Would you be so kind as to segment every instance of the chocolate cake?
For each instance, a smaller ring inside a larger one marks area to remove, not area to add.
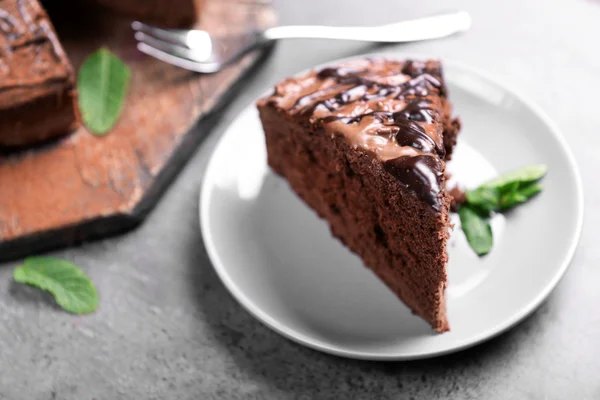
[[[91,0],[105,7],[144,22],[151,23],[168,28],[173,28],[186,27],[191,25],[196,21],[201,4],[203,0]]]
[[[76,96],[74,72],[66,55],[57,38],[51,22],[37,0],[0,0],[0,146],[5,147],[23,146],[43,141],[66,134],[78,126],[78,113],[76,105]]]
[[[293,190],[321,217],[328,221],[333,235],[362,258],[365,264],[416,314],[422,317],[439,333],[449,330],[445,303],[447,248],[450,226],[449,210],[451,199],[445,188],[445,164],[450,158],[459,130],[459,121],[453,118],[439,61],[402,61],[377,58],[357,60],[287,79],[276,85],[274,93],[257,103],[266,137],[269,164],[274,171],[286,178]]]

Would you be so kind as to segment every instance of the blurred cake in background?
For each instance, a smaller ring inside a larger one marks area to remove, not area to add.
[[[0,0],[0,147],[14,147],[34,144],[65,135],[77,128],[79,124],[74,71],[59,41],[52,25],[46,13],[37,0]]]
[[[197,19],[203,0],[91,0],[97,3],[116,12],[129,16],[134,19],[164,27],[173,28],[184,27],[192,25]]]

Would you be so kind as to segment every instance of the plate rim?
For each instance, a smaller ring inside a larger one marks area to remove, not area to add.
[[[341,357],[364,360],[385,361],[402,361],[432,358],[457,352],[474,346],[496,337],[517,325],[538,309],[562,279],[570,266],[582,233],[584,210],[584,202],[582,178],[574,155],[560,128],[539,105],[517,88],[482,69],[445,57],[422,53],[388,52],[390,53],[372,52],[332,60],[295,73],[291,76],[298,75],[313,69],[336,63],[367,57],[377,57],[431,59],[440,59],[444,65],[450,65],[452,69],[462,70],[470,75],[474,75],[508,92],[517,98],[548,127],[549,132],[559,143],[574,176],[576,204],[576,224],[567,249],[559,267],[549,283],[529,302],[525,304],[509,318],[494,325],[478,334],[447,348],[430,352],[410,352],[384,354],[361,351],[353,351],[335,347],[316,338],[310,337],[280,322],[257,306],[235,283],[226,270],[219,256],[208,225],[209,217],[210,177],[215,166],[215,155],[223,145],[232,125],[245,113],[255,105],[257,99],[271,92],[271,87],[243,108],[236,118],[231,121],[211,152],[203,175],[199,197],[199,215],[201,232],[205,247],[213,268],[229,292],[242,307],[264,325],[290,340],[315,350]]]

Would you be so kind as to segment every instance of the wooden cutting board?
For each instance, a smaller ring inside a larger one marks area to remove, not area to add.
[[[102,46],[106,46],[122,58],[132,69],[132,78],[124,111],[115,128],[105,137],[92,136],[84,127],[58,142],[21,152],[0,154],[0,260],[11,259],[114,234],[133,228],[143,221],[174,177],[215,123],[221,110],[230,102],[248,75],[268,52],[270,48],[248,55],[236,64],[214,75],[201,75],[173,67],[144,55],[137,51],[130,26],[131,20],[95,10],[79,9],[53,10],[51,6],[50,13],[59,36],[76,70],[86,56]],[[206,0],[201,10],[199,27],[215,34],[231,35],[272,26],[276,20],[273,9],[268,0]]]

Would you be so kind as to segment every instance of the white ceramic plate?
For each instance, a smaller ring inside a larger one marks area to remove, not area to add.
[[[535,163],[546,163],[549,168],[542,194],[505,217],[497,217],[493,222],[495,241],[492,253],[480,259],[469,248],[458,224],[452,235],[449,247],[448,315],[452,331],[442,334],[435,334],[424,321],[414,315],[352,254],[330,235],[327,225],[294,194],[284,180],[271,172],[267,165],[263,131],[253,103],[231,125],[214,151],[204,178],[200,206],[201,228],[208,253],[218,274],[231,293],[251,314],[276,331],[297,342],[325,352],[353,358],[387,360],[415,359],[444,354],[468,347],[499,334],[520,321],[540,305],[565,273],[579,237],[583,212],[582,187],[573,157],[557,128],[538,107],[487,75],[450,61],[444,61],[446,80],[455,109],[464,125],[453,161],[449,167],[457,180],[469,186],[475,186],[500,172]]]

